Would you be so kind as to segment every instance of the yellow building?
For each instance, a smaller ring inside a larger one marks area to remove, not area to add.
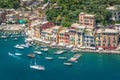
[[[51,42],[54,42],[58,44],[59,42],[59,33],[62,29],[62,26],[55,26],[50,29],[52,29]]]
[[[84,32],[86,27],[84,26],[79,25],[81,24],[75,23],[71,25],[71,29],[69,30],[70,34],[70,44],[75,46],[78,47],[82,47],[83,45],[84,36]]]

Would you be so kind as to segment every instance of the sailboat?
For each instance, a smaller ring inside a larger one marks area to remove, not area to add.
[[[45,67],[37,64],[36,61],[36,59],[34,65],[30,65],[30,68],[38,70],[45,70]]]

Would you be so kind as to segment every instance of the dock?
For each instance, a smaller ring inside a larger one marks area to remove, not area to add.
[[[77,61],[82,55],[83,54],[75,54],[74,56],[69,59],[68,60],[68,61],[73,62]]]

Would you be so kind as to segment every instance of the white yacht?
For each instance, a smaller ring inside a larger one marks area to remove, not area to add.
[[[40,50],[44,51],[48,51],[48,48],[43,48]]]
[[[38,70],[45,70],[45,67],[37,64],[36,62],[36,58],[35,61],[33,65],[31,64],[30,63],[30,68]],[[32,61],[31,62],[32,64]]]
[[[45,70],[45,68],[43,66],[39,65],[30,65],[30,69],[31,68],[38,70]]]
[[[14,56],[14,53],[13,55],[10,51],[8,54],[10,56]]]
[[[53,60],[53,58],[51,57],[45,57],[45,59],[49,60]]]
[[[63,63],[63,64],[68,66],[72,66],[72,63],[66,62]]]
[[[42,54],[42,52],[36,51],[33,52],[37,54]]]
[[[65,52],[64,50],[61,50],[53,53],[57,54],[61,54]]]
[[[13,47],[20,49],[24,49],[24,47],[20,45],[17,45]]]
[[[63,59],[63,60],[68,58],[66,57],[58,57],[59,59]]]
[[[23,55],[20,53],[15,53],[16,57],[17,56]]]

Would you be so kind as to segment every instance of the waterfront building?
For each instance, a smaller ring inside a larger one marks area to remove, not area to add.
[[[55,26],[50,29],[52,29],[51,42],[55,42],[57,45],[59,42],[59,33],[62,29],[62,26]]]
[[[111,6],[106,8],[112,15],[110,19],[114,21],[117,20],[115,21],[119,21],[120,19],[120,5],[115,5],[117,6]]]
[[[59,44],[57,45],[61,46],[70,45],[69,40],[70,34],[69,36],[69,31],[66,29],[62,29],[59,33]]]
[[[9,23],[16,23],[18,20],[18,12],[14,12],[7,14],[5,17],[6,22]]]
[[[52,29],[48,28],[50,29],[48,29],[41,31],[41,35],[40,37],[44,43],[46,41],[50,42],[51,41]]]
[[[104,29],[97,29],[95,35],[96,48],[98,49],[102,48],[102,30]]]
[[[5,12],[2,10],[0,10],[0,23],[2,23],[4,21],[5,17]]]
[[[120,24],[115,24],[115,28],[114,26],[115,30],[117,30],[120,34]]]
[[[51,28],[52,26],[53,28],[55,24],[53,22],[43,21],[45,22],[41,22],[40,27],[40,31]]]
[[[86,14],[82,12],[79,14],[79,21],[80,25],[85,26],[88,28],[95,28],[96,26],[96,20],[95,15],[90,14]]]
[[[94,29],[85,29],[84,34],[84,44],[85,48],[90,49],[95,49],[95,45],[96,47],[95,42],[95,33]]]
[[[73,28],[70,28],[69,31],[70,37],[69,35],[70,40],[69,38],[70,42],[70,45],[74,46],[78,46],[75,44],[77,43],[77,39],[75,38],[77,38],[77,34],[75,33],[77,33],[77,29]]]
[[[33,3],[35,0],[20,0],[20,5],[22,6],[26,5],[27,6]]]
[[[84,41],[83,43],[84,37],[84,33],[86,26],[81,26],[80,24],[76,23],[72,24],[71,27],[72,29],[76,29],[76,33],[75,40],[76,38],[75,42],[76,40],[75,45],[80,48],[81,47],[85,45],[83,45]]]
[[[118,31],[117,31],[113,29],[103,29],[102,34],[102,39],[101,44],[103,45],[101,45],[103,49],[113,50],[117,48],[118,46],[118,42],[119,36]]]

